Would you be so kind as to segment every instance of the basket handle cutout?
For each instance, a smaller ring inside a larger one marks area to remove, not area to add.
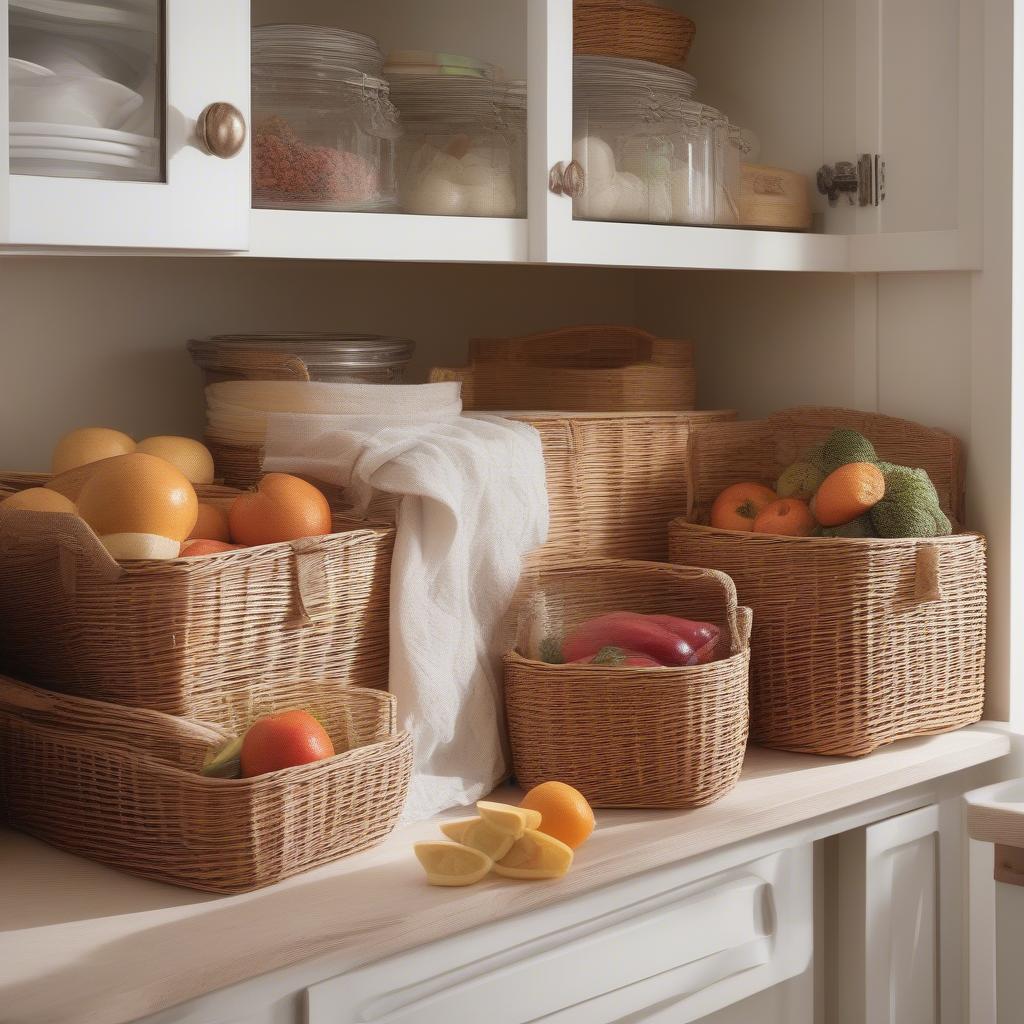
[[[327,568],[327,555],[320,538],[306,538],[291,542],[295,572],[296,617],[298,625],[304,627],[320,625],[331,617],[330,599],[331,591]]]
[[[917,547],[916,554],[914,588],[914,601],[919,604],[939,602],[944,599],[939,575],[940,557],[940,550],[939,545],[931,544],[922,544]]]

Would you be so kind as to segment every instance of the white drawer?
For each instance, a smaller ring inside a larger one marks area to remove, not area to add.
[[[308,1024],[457,1024],[483,1020],[491,1024],[527,1024],[544,1017],[545,1024],[606,1024],[632,1013],[631,1021],[683,1024],[805,971],[810,962],[812,946],[812,869],[811,846],[779,852],[720,874],[694,880],[685,865],[664,869],[518,917],[473,930],[320,983],[308,989]]]

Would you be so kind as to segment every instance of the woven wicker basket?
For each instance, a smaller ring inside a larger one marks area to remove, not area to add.
[[[671,10],[643,0],[574,0],[574,53],[646,60],[676,68],[684,67],[696,33],[696,26],[692,20]]]
[[[530,423],[541,435],[546,465],[550,516],[549,542],[535,555],[540,559],[589,556],[664,561],[667,556],[667,524],[686,509],[688,501],[686,467],[691,433],[700,424],[735,419],[733,411],[697,411],[681,413],[628,414],[516,412],[506,414],[511,418]]]
[[[248,548],[203,558],[118,564],[82,520],[54,513],[5,512],[0,508],[0,670],[51,689],[235,727],[249,719],[252,707],[269,700],[302,705],[314,694],[319,678],[340,679],[350,684],[386,689],[388,665],[388,604],[393,528],[335,521],[338,532],[326,537]],[[202,489],[204,500],[229,501],[233,491]]]
[[[411,772],[412,746],[409,734],[396,732],[394,698],[387,694],[342,686],[322,687],[314,709],[341,753],[328,760],[245,780],[206,779],[197,773],[208,750],[221,746],[229,734],[197,722],[44,691],[0,677],[0,815],[17,828],[64,849],[141,876],[212,892],[237,893],[252,890],[377,844],[393,830],[404,804]]]
[[[690,410],[696,407],[696,373],[693,367],[693,347],[691,342],[662,339],[630,327],[584,326],[513,339],[474,339],[469,346],[470,366],[431,369],[430,382],[461,381],[463,407],[467,410],[521,409],[604,412],[617,411],[637,412]]]
[[[723,626],[730,656],[707,665],[687,668],[634,669],[544,664],[510,653],[505,662],[506,711],[516,778],[525,788],[555,778],[577,787],[593,805],[601,807],[695,807],[717,800],[735,785],[742,767],[747,733],[750,612],[738,607],[733,582],[719,572],[653,563],[593,559],[549,566],[529,578],[525,588],[543,592],[550,619],[566,629],[588,618],[612,610],[676,614]]]
[[[897,419],[838,409],[793,409],[756,423],[710,424],[696,432],[691,449],[691,506],[688,518],[673,522],[670,529],[671,559],[677,563],[721,569],[735,580],[740,599],[754,610],[751,700],[751,740],[775,748],[829,755],[859,756],[896,739],[944,732],[980,720],[983,708],[986,628],[986,570],[984,537],[969,532],[928,540],[790,538],[713,529],[702,524],[716,495],[729,484],[753,479],[773,485],[780,471],[839,426],[856,429],[872,440],[883,460],[927,469],[948,515],[962,522],[964,490],[960,443],[951,435]]]

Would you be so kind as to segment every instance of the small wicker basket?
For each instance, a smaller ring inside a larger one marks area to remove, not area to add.
[[[516,779],[525,788],[554,778],[575,786],[597,807],[683,808],[701,806],[720,798],[734,786],[742,769],[748,726],[749,609],[738,607],[733,582],[723,573],[654,563],[594,559],[548,566],[527,578],[526,593],[542,591],[549,616],[566,628],[610,610],[628,610],[648,614],[676,614],[720,625],[729,656],[709,664],[695,667],[635,669],[579,665],[547,665],[510,652],[505,661],[506,711]]]
[[[696,33],[696,24],[685,16],[645,0],[574,0],[574,53],[644,60],[681,69],[685,64]]]
[[[430,382],[458,381],[462,383],[461,396],[465,410],[553,410],[591,412],[632,412],[692,410],[696,405],[696,373],[693,367],[692,342],[662,339],[632,327],[582,326],[511,339],[474,339],[470,344],[468,367],[431,369]]]
[[[691,503],[688,518],[675,520],[669,530],[672,561],[720,569],[734,578],[740,599],[754,610],[750,739],[770,747],[817,754],[859,756],[895,740],[956,729],[981,719],[985,685],[986,607],[986,555],[984,538],[972,532],[925,540],[795,538],[720,530],[704,525],[713,499],[729,484],[750,480],[773,485],[780,472],[839,427],[855,429],[871,439],[883,460],[928,470],[947,515],[962,521],[964,497],[961,446],[952,435],[898,419],[837,409],[807,408],[781,412],[764,421],[707,425],[695,433],[690,457]]]
[[[51,689],[211,722],[233,729],[249,720],[253,706],[270,700],[303,705],[323,677],[384,690],[388,685],[388,606],[393,528],[334,520],[337,532],[325,537],[248,548],[200,558],[118,564],[83,521],[67,514],[0,511],[0,670]],[[218,487],[202,493],[203,500],[227,503],[235,493]]]
[[[395,700],[389,694],[355,688],[321,686],[319,699],[311,705],[341,753],[324,761],[242,780],[206,778],[197,773],[208,751],[221,747],[230,734],[199,722],[48,692],[0,676],[0,819],[56,846],[137,875],[210,892],[240,894],[378,844],[394,829],[406,799],[412,763],[412,738],[396,731]]]

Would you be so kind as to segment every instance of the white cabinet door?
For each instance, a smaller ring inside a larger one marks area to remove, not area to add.
[[[825,101],[824,159],[827,164],[870,156],[881,175],[870,190],[872,201],[865,207],[842,196],[834,205],[823,205],[826,231],[850,233],[850,269],[857,271],[917,269],[975,269],[981,266],[982,197],[985,162],[1002,159],[1004,141],[985,135],[986,116],[995,121],[998,94],[985,95],[985,48],[986,0],[827,0],[824,7]],[[1000,4],[989,4],[995,14]]]
[[[250,206],[249,140],[233,157],[223,159],[205,152],[196,135],[196,120],[209,103],[231,103],[249,122],[249,0],[165,0],[158,53],[162,53],[163,75],[157,72],[151,84],[137,87],[140,94],[152,87],[160,140],[155,181],[95,180],[76,177],[51,177],[36,173],[7,173],[8,104],[5,100],[0,112],[1,156],[0,181],[9,222],[0,217],[0,243],[14,246],[115,247],[119,248],[243,250],[248,245]],[[9,13],[21,18],[26,5],[14,0],[0,0],[0,16],[7,24]],[[52,5],[60,15],[62,2],[70,10],[77,5],[60,0]],[[7,47],[0,35],[0,58],[7,57]],[[52,23],[52,33],[61,31],[59,20]],[[29,30],[46,35],[47,28]],[[153,0],[155,12],[162,5]]]
[[[836,940],[836,1018],[839,1024],[936,1024],[940,1023],[939,976],[940,951],[939,942],[939,807],[932,805],[841,836],[838,850]]]

